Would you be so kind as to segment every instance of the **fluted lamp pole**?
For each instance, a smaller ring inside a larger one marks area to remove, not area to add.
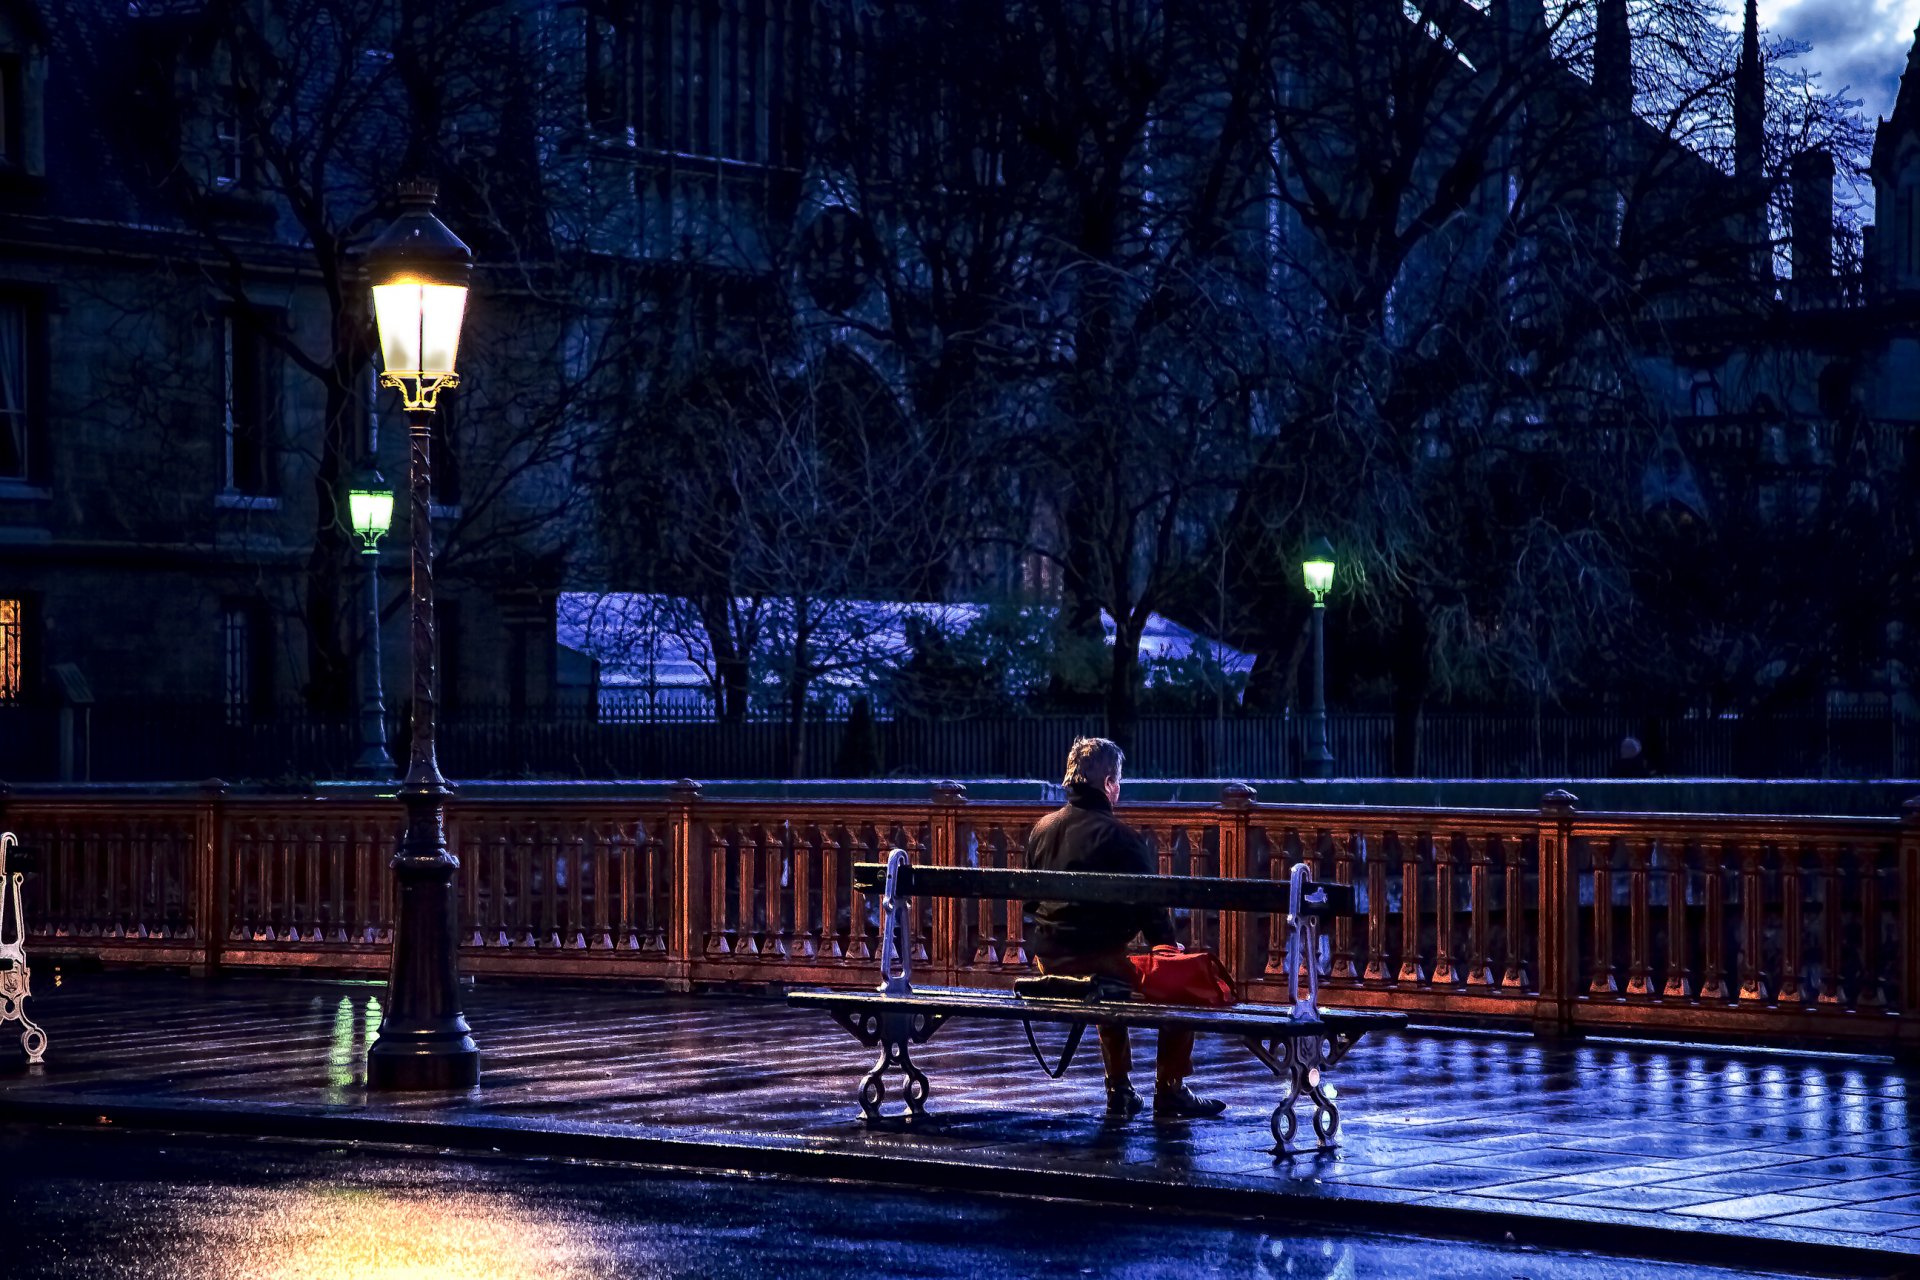
[[[444,806],[451,789],[438,769],[435,746],[436,666],[430,501],[431,425],[439,391],[458,384],[455,362],[471,272],[471,252],[432,212],[436,188],[418,182],[400,186],[401,214],[369,247],[366,258],[383,363],[380,384],[399,390],[409,426],[410,650],[412,677],[410,751],[407,771],[399,793],[406,811],[406,828],[392,866],[399,887],[388,994],[381,1026],[368,1055],[368,1087],[377,1090],[453,1090],[478,1084],[480,1056],[461,1008],[453,879],[459,863],[445,841]]]
[[[1325,690],[1325,597],[1332,587],[1336,563],[1332,546],[1324,537],[1317,537],[1310,543],[1302,560],[1303,581],[1313,598],[1313,685],[1304,773],[1309,778],[1327,778],[1333,775],[1334,758],[1330,748]]]
[[[381,666],[378,556],[378,542],[389,531],[394,497],[379,471],[367,466],[355,474],[348,490],[348,512],[353,531],[361,539],[365,573],[363,608],[367,639],[362,651],[359,748],[354,771],[364,778],[391,780],[395,769],[386,739]]]

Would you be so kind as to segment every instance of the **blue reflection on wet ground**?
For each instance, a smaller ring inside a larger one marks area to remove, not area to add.
[[[1082,1276],[1155,1280],[1217,1275],[1331,1280],[1374,1276],[1560,1280],[1665,1280],[1759,1274],[1395,1237],[1371,1237],[1085,1208],[1057,1202],[881,1191],[842,1185],[671,1176],[628,1167],[554,1161],[473,1158],[289,1142],[70,1130],[0,1129],[0,1272],[12,1280],[76,1276],[113,1280],[159,1277],[502,1278],[779,1276],[802,1280],[874,1276]]]

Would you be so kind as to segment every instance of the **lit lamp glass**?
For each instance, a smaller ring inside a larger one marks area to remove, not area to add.
[[[362,540],[367,551],[374,551],[379,540],[389,531],[395,497],[378,471],[366,468],[356,475],[348,491],[348,504],[351,523],[355,532]]]
[[[432,212],[435,190],[430,184],[406,184],[400,189],[401,215],[367,248],[366,269],[373,296],[383,367],[382,384],[401,389],[405,409],[413,411],[434,409],[439,389],[457,385],[456,360],[471,271],[472,253]]]
[[[1318,603],[1332,587],[1336,566],[1333,549],[1323,536],[1310,543],[1302,562],[1303,579],[1306,587]]]

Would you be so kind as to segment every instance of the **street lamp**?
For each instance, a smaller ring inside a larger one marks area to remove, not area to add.
[[[1332,776],[1334,759],[1329,745],[1325,685],[1324,599],[1332,585],[1336,566],[1332,545],[1323,537],[1317,537],[1309,543],[1302,561],[1303,581],[1313,597],[1313,693],[1309,718],[1305,776],[1324,779]]]
[[[364,607],[367,638],[361,665],[360,749],[353,768],[362,776],[387,780],[393,776],[394,766],[386,741],[381,668],[379,586],[377,549],[379,540],[389,531],[394,497],[379,472],[367,466],[355,474],[347,492],[351,528],[361,538],[365,567]]]
[[[388,995],[382,1025],[368,1053],[369,1088],[403,1090],[460,1089],[478,1084],[479,1054],[460,1006],[453,876],[459,864],[445,842],[444,807],[451,790],[438,769],[435,747],[436,669],[430,503],[431,422],[439,391],[458,384],[455,361],[471,271],[471,252],[432,212],[436,190],[431,184],[411,183],[400,186],[401,215],[368,247],[366,262],[384,367],[380,384],[399,389],[409,425],[410,647],[412,686],[409,766],[399,792],[406,811],[406,829],[392,865],[399,887]]]

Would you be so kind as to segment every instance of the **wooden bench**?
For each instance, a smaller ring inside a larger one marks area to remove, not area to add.
[[[1143,1027],[1223,1034],[1237,1039],[1283,1082],[1284,1093],[1269,1118],[1277,1155],[1332,1148],[1339,1128],[1338,1094],[1326,1075],[1366,1032],[1404,1028],[1406,1016],[1395,1012],[1324,1009],[1317,1004],[1317,936],[1321,922],[1355,912],[1352,887],[1313,882],[1299,865],[1287,881],[916,866],[897,848],[886,863],[856,863],[853,885],[881,900],[881,984],[876,991],[805,989],[788,994],[790,1005],[826,1010],[865,1047],[880,1049],[880,1057],[859,1083],[858,1101],[869,1124],[881,1120],[890,1071],[905,1077],[901,1089],[909,1119],[924,1117],[929,1081],[911,1058],[911,1046],[925,1043],[950,1020],[966,1017],[1021,1022],[1030,1030],[1035,1023],[1065,1025],[1070,1029],[1057,1068],[1041,1062],[1050,1077],[1064,1074],[1087,1026]],[[910,902],[915,897],[1113,904],[1278,914],[1287,920],[1292,1006],[1244,1004],[1220,1010],[1129,1000],[1038,999],[995,990],[911,985]],[[1296,1107],[1304,1099],[1312,1105],[1313,1147],[1295,1147]]]

